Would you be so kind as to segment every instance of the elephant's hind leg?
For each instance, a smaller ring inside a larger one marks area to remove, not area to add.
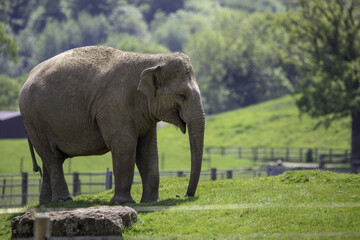
[[[51,185],[52,197],[52,202],[69,201],[73,200],[72,199],[70,192],[69,192],[67,184],[64,176],[63,169],[62,165],[64,160],[60,159],[53,161],[49,163],[52,163],[47,165],[47,169],[49,173]]]
[[[41,187],[40,197],[39,198],[40,204],[46,204],[51,202],[52,198],[51,181],[50,177],[47,170],[45,166],[43,164],[43,177]]]

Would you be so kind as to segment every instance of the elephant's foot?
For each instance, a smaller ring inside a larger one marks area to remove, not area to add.
[[[130,195],[124,196],[126,195],[114,195],[114,197],[112,198],[110,202],[113,204],[122,205],[124,205],[136,203]]]
[[[141,202],[155,202],[160,200],[160,199],[157,192],[155,193],[148,193],[150,194],[143,193],[141,200]]]

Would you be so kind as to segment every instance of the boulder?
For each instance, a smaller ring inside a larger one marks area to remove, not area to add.
[[[50,228],[51,236],[65,236],[69,237],[76,236],[122,236],[123,226],[128,227],[137,220],[137,214],[135,210],[129,207],[113,206],[101,206],[99,207],[81,208],[69,211],[52,211],[46,212],[50,219]],[[12,238],[24,238],[33,237],[33,231],[36,212],[28,212],[23,215],[15,217],[11,222],[12,234]]]

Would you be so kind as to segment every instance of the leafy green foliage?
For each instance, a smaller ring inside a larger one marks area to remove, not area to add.
[[[133,6],[127,5],[129,6],[121,6],[113,10],[111,15],[109,17],[109,21],[112,26],[113,30],[118,33],[126,33],[130,35],[133,35],[137,37],[145,37],[148,35],[147,28],[147,23],[144,21],[143,16],[139,9]]]
[[[289,11],[287,15],[286,26],[290,34],[290,43],[298,48],[298,54],[304,59],[302,63],[304,69],[307,69],[309,74],[300,82],[298,105],[301,111],[308,113],[313,117],[326,116],[333,117],[347,115],[352,111],[359,111],[359,95],[360,63],[359,57],[360,51],[360,20],[357,16],[360,10],[360,5],[355,1],[333,1],[317,0],[312,2],[304,1],[298,1],[301,7],[294,11]]]
[[[3,24],[3,23],[0,22],[0,55],[9,56],[13,61],[17,61],[17,57],[18,47],[11,37],[8,36],[5,32],[5,28]]]
[[[316,0],[312,1],[302,0],[298,0],[299,7],[295,10],[291,10],[284,16],[283,25],[289,34],[289,44],[295,47],[296,53],[299,57],[298,64],[306,71],[302,78],[299,82],[297,90],[298,93],[296,102],[301,112],[306,113],[315,118],[321,118],[327,127],[335,119],[351,115],[352,121],[352,159],[355,161],[360,159],[360,46],[360,5],[358,1],[352,0],[347,1],[343,0]]]
[[[250,15],[243,12],[231,10],[224,10],[218,12],[213,20],[212,28],[197,32],[189,41],[185,49],[190,56],[194,64],[197,74],[200,87],[203,92],[206,112],[210,114],[249,105],[255,103],[286,94],[291,90],[291,85],[277,60],[273,48],[282,43],[281,39],[274,36],[271,22],[274,17],[272,14],[254,14]]]
[[[12,110],[17,110],[18,108],[18,100],[19,90],[21,87],[25,79],[25,76],[22,76],[16,79],[12,79],[7,76],[2,74],[1,76],[0,74],[0,109],[7,111]]]
[[[206,26],[208,21],[207,16],[197,13],[181,10],[180,10],[175,13],[173,13],[167,16],[161,13],[156,15],[154,21],[152,22],[153,30],[152,28],[153,35],[156,41],[168,47],[172,51],[182,51],[184,45],[188,41],[192,34],[202,29]],[[174,26],[178,26],[175,29]]]

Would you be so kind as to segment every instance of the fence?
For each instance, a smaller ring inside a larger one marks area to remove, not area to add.
[[[14,174],[0,175],[0,184],[1,189],[0,196],[0,207],[23,206],[32,203],[38,202],[41,185],[41,180],[39,174],[29,174],[25,172],[19,174]],[[81,194],[98,193],[113,188],[113,173],[107,170],[106,172],[100,173],[81,173],[77,172],[65,174],[65,178],[68,184],[69,190],[74,197]],[[266,175],[266,170],[254,170],[250,169],[240,170],[230,170],[226,171],[222,170],[211,169],[206,171],[201,172],[200,180],[204,181],[233,178],[235,179],[256,177]],[[160,178],[179,177],[190,177],[190,171],[169,171],[160,173]],[[137,184],[141,183],[141,179],[139,173],[135,172],[133,184]]]
[[[235,158],[242,159],[247,159],[255,161],[260,161],[264,162],[273,161],[280,159],[287,162],[314,162],[319,163],[323,159],[328,159],[325,163],[350,163],[351,157],[349,149],[336,149],[328,148],[330,149],[320,148],[274,148],[252,147],[223,147],[209,147],[205,148],[205,154],[207,157],[207,159],[211,159],[211,155],[215,155],[228,156]]]

